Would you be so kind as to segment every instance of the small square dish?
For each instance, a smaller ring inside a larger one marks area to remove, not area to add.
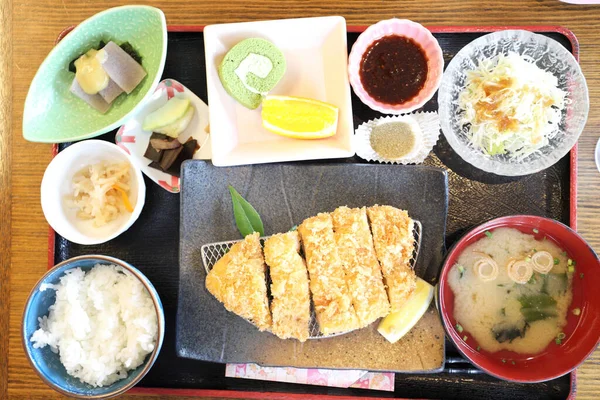
[[[336,16],[211,25],[204,29],[208,98],[210,109],[210,118],[212,161],[215,166],[228,166],[290,161],[350,157],[354,155],[352,143],[353,127],[351,96],[347,71],[347,50],[346,23],[343,17]],[[249,38],[262,38],[270,41],[283,52],[287,66],[284,76],[269,94],[310,98],[329,103],[339,107],[339,117],[336,135],[325,139],[311,140],[297,140],[276,135],[263,128],[260,109],[250,110],[238,103],[224,89],[219,78],[218,67],[226,53],[240,41]]]
[[[176,97],[189,99],[195,110],[194,115],[186,128],[179,136],[180,143],[184,143],[189,139],[195,139],[199,148],[193,155],[193,159],[209,160],[211,154],[208,129],[208,107],[196,94],[174,79],[164,79],[158,86],[155,91],[139,112],[117,131],[114,142],[129,155],[137,167],[141,169],[143,173],[160,186],[171,193],[178,193],[180,189],[180,182],[178,177],[149,166],[152,160],[146,157],[146,153],[151,137],[151,132],[142,130],[142,125],[145,117],[152,112],[165,105],[169,99]]]

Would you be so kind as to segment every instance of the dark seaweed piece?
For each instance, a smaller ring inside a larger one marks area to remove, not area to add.
[[[526,332],[529,327],[528,323],[522,320],[522,323],[516,324],[499,323],[492,328],[492,332],[497,342],[502,343],[507,341],[511,342],[515,339],[519,337],[524,337]]]
[[[176,159],[171,165],[165,172],[178,177],[180,176],[180,171],[181,165],[185,160],[192,159],[194,154],[198,150],[198,145],[197,140],[189,138],[183,145],[183,146],[179,148],[183,150],[179,154]]]
[[[199,148],[197,140],[190,138],[181,146],[174,149],[162,150],[162,157],[160,162],[152,162],[149,166],[174,176],[179,177],[180,175],[180,169],[181,165],[185,160],[192,159],[194,154]]]
[[[120,45],[121,49],[122,49],[134,59],[137,63],[141,65],[142,63],[142,58],[138,52],[135,49],[129,42],[125,42]]]
[[[153,161],[148,166],[150,167],[161,171],[164,172],[159,162]]]
[[[73,73],[75,73],[76,72],[75,61],[81,57],[81,56],[86,53],[83,53],[81,54],[70,62],[68,66],[68,70]],[[88,51],[93,48],[94,49],[99,50],[103,48],[106,44],[104,41],[105,40],[100,40],[98,46],[88,49]]]
[[[163,154],[162,158],[160,162],[161,169],[165,172],[170,173],[169,171],[171,167],[175,162],[180,154],[184,149],[184,145],[174,149],[163,150]]]
[[[162,157],[162,150],[158,150],[156,149],[149,143],[144,155],[147,158],[154,162],[160,162],[160,161]]]

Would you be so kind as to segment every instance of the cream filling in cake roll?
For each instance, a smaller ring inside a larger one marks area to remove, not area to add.
[[[295,338],[304,343],[309,336],[310,308],[310,298],[308,273],[304,259],[300,255],[300,240],[298,232],[294,231],[275,235],[265,241],[264,248],[265,261],[269,267],[271,282],[271,308],[273,323],[272,332],[282,339]]]
[[[357,208],[339,207],[332,213],[334,236],[340,258],[345,271],[346,281],[350,291],[354,308],[358,317],[361,328],[370,324],[379,318],[387,315],[391,309],[383,282],[380,266],[376,256],[365,208]]]
[[[416,275],[410,266],[410,262],[414,248],[414,239],[413,235],[414,221],[409,217],[407,212],[390,206],[380,206],[376,205],[367,209],[368,218],[370,223],[376,254],[380,263],[392,311],[393,312],[400,308],[416,288]]]
[[[266,267],[258,233],[246,236],[244,240],[233,245],[231,249],[217,262],[207,275],[205,284],[208,291],[224,305],[226,309],[250,321],[262,331],[270,328],[272,324],[267,295],[266,278]]]
[[[321,331],[325,335],[352,330],[359,327],[359,322],[352,303],[352,299],[346,281],[344,269],[337,251],[335,242],[331,214],[321,213],[316,216],[306,219],[298,228],[302,241],[308,270],[310,277],[310,287],[318,323]]]

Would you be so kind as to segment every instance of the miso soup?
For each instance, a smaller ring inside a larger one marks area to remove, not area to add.
[[[558,338],[560,342],[568,310],[572,300],[572,280],[575,273],[575,262],[553,242],[547,239],[537,240],[533,234],[527,234],[512,228],[500,228],[486,232],[486,236],[465,248],[449,272],[448,282],[454,294],[454,316],[458,324],[457,329],[474,338],[483,350],[494,352],[504,349],[524,354],[537,354]]]

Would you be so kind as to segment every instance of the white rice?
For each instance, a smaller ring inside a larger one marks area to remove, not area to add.
[[[79,268],[68,270],[57,285],[42,285],[40,290],[52,289],[56,290],[56,303],[49,308],[49,315],[39,318],[40,329],[34,332],[31,338],[34,348],[42,348],[49,344],[52,351],[60,354],[60,360],[69,374],[95,387],[103,387],[127,376],[127,371],[134,369],[143,363],[145,356],[153,351],[156,343],[158,330],[157,315],[153,302],[148,292],[141,282],[128,271],[115,265],[104,265],[96,264],[87,274]]]

